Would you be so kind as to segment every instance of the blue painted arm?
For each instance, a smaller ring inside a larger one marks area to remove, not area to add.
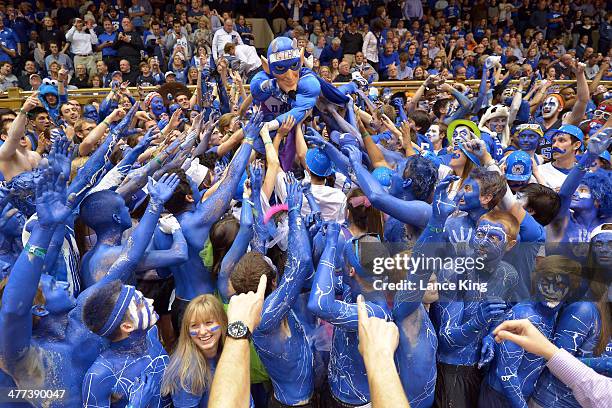
[[[450,116],[444,119],[444,123],[448,124],[454,120],[464,118],[468,113],[472,111],[474,104],[468,97],[458,90],[453,87],[451,92],[459,104],[459,108]]]
[[[99,111],[98,116],[99,122],[97,123],[100,123],[112,112],[114,108],[116,103],[112,97],[111,98],[111,94],[109,94],[101,103],[99,107]]]
[[[101,145],[96,150],[85,164],[79,171],[68,188],[68,194],[76,194],[76,199],[73,203],[78,204],[83,199],[89,189],[95,185],[102,177],[106,171],[106,166],[111,167],[112,163],[110,159],[114,147],[124,131],[126,130],[135,114],[138,109],[138,104],[135,104],[126,115],[112,130]]]
[[[123,248],[122,253],[109,269],[108,273],[97,283],[101,285],[116,279],[119,279],[125,282],[131,279],[151,240],[164,204],[171,197],[174,190],[178,185],[180,181],[176,174],[162,176],[158,182],[149,181],[148,188],[150,199],[148,206],[137,227],[133,230],[132,234]]]
[[[292,174],[287,173],[287,201],[289,208],[288,220],[289,224],[289,232],[287,262],[278,287],[264,300],[261,322],[256,330],[261,333],[266,333],[277,328],[295,302],[303,286],[304,282],[312,272],[311,248],[309,240],[300,216],[302,195],[299,184]]]
[[[398,112],[398,118],[400,123],[408,120],[408,118],[403,105],[403,100],[400,98],[394,98],[392,102],[394,107],[397,108]]]
[[[497,366],[496,375],[500,378],[503,388],[503,392],[513,408],[527,408],[527,403],[523,397],[521,380],[517,374],[525,352],[520,346],[510,341],[504,341],[499,344],[500,360],[501,363]]]
[[[215,222],[226,212],[234,195],[240,180],[245,169],[252,150],[252,142],[257,137],[262,127],[263,113],[259,112],[250,119],[248,124],[243,129],[245,138],[241,146],[230,163],[224,179],[220,180],[220,184],[216,191],[209,196],[205,201],[198,203],[195,211],[200,221],[198,224],[193,226],[192,232],[194,237],[202,242],[207,242],[210,227]]]
[[[481,80],[479,87],[478,96],[476,101],[474,104],[472,112],[476,113],[483,108],[486,102],[488,87],[488,79],[489,69],[483,68]]]
[[[251,194],[253,206],[253,236],[251,240],[251,250],[265,254],[266,252],[266,243],[268,236],[268,232],[264,224],[264,216],[261,199],[261,190],[263,182],[263,164],[259,161],[255,161],[251,166],[251,177],[250,175],[252,193]]]
[[[10,274],[4,290],[0,312],[0,353],[9,373],[15,368],[15,364],[22,358],[30,345],[32,330],[32,304],[37,291],[40,278],[44,264],[44,257],[32,256],[27,251],[23,250],[14,265]],[[33,231],[27,243],[31,246],[47,249],[51,240],[55,227],[43,227],[39,225]]]
[[[151,269],[162,268],[178,265],[184,263],[188,258],[188,245],[180,227],[179,229],[172,233],[173,242],[169,249],[148,250],[142,259],[138,264],[138,271],[146,271]]]
[[[406,224],[412,225],[418,228],[425,228],[431,215],[431,205],[425,202],[416,200],[410,201],[406,201],[395,197],[388,193],[361,163],[356,158],[355,154],[350,154],[350,161],[359,185],[366,195],[374,207]],[[349,146],[350,149],[358,150],[353,146]],[[361,152],[357,151],[360,157]]]
[[[349,303],[335,299],[335,267],[336,249],[340,227],[337,223],[329,223],[324,226],[325,231],[325,247],[317,267],[308,303],[308,307],[309,311],[318,317],[327,321],[335,325],[341,326],[344,330],[357,331],[358,327],[358,308],[356,303]],[[378,305],[371,302],[366,302],[366,306],[369,316],[375,316],[381,318],[388,318],[387,313]]]
[[[38,252],[31,252],[24,248],[15,263],[4,289],[0,311],[0,354],[4,363],[4,368],[10,372],[15,369],[15,365],[26,353],[30,345],[32,333],[32,305],[38,288],[45,259],[44,253],[48,248],[55,230],[63,225],[70,213],[72,205],[71,200],[66,200],[66,187],[65,180],[61,174],[44,167],[36,186],[36,204],[39,221],[33,229],[27,244]]]
[[[240,228],[236,237],[230,248],[224,257],[222,261],[218,278],[218,289],[224,303],[229,302],[230,293],[229,292],[229,279],[231,272],[240,259],[246,252],[250,241],[253,235],[253,213],[251,204],[248,199],[243,199],[240,222]]]
[[[558,319],[553,342],[557,347],[562,348],[569,352],[570,354],[575,355],[592,331],[599,314],[594,303],[590,302],[576,302],[568,305],[562,310]]]
[[[227,93],[227,90],[222,81],[221,83],[217,82],[218,97],[219,99],[220,105],[220,109],[222,114],[228,113],[230,112],[229,97]]]

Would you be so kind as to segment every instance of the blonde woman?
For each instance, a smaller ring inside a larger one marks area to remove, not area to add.
[[[175,408],[198,407],[207,407],[209,394],[216,366],[224,344],[228,322],[226,313],[221,302],[214,295],[206,294],[197,297],[190,301],[185,311],[182,322],[178,342],[175,350],[171,356],[162,381],[162,395],[171,395]]]

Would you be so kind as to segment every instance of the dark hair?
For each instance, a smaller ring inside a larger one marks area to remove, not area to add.
[[[179,177],[180,181],[178,186],[173,193],[170,199],[164,205],[167,210],[174,215],[176,215],[186,210],[188,206],[188,202],[186,200],[186,196],[194,194],[192,190],[185,173],[182,169],[175,169],[168,172],[171,174],[175,174]]]
[[[414,121],[418,132],[422,132],[426,131],[431,125],[431,120],[428,113],[424,110],[416,109],[407,116]]]
[[[29,111],[28,113],[28,117],[32,119],[34,119],[40,114],[44,113],[48,113],[46,109],[42,107],[38,106]]]
[[[438,174],[437,170],[431,161],[419,155],[414,155],[407,158],[403,176],[404,179],[411,178],[412,182],[411,186],[415,199],[423,201],[431,202],[434,188],[437,183]]]
[[[251,291],[256,293],[261,275],[266,274],[267,278],[266,297],[273,291],[272,283],[276,278],[275,272],[272,268],[265,260],[261,253],[252,251],[245,254],[235,266],[230,275],[230,281],[237,295],[238,294],[247,293]]]
[[[213,255],[213,265],[211,274],[215,280],[218,276],[223,258],[229,250],[238,233],[240,228],[240,224],[238,220],[230,214],[228,214],[212,225],[209,235],[210,243],[212,247]]]
[[[123,287],[121,280],[115,280],[94,290],[84,302],[82,310],[82,319],[85,324],[92,332],[97,333],[101,330],[113,311],[116,302]],[[108,337],[112,340],[116,339],[120,333],[119,325]],[[129,315],[126,313],[124,319]]]
[[[532,213],[533,218],[542,226],[546,226],[552,222],[555,219],[559,212],[561,203],[560,196],[552,189],[538,183],[531,183],[522,187],[518,190],[527,197],[526,210]]]
[[[504,176],[497,172],[484,169],[480,167],[475,167],[468,176],[478,181],[481,196],[486,195],[491,195],[492,198],[488,205],[487,209],[492,209],[497,206],[504,196],[507,190],[507,183]]]
[[[366,196],[360,188],[356,188],[351,190],[347,196],[347,202],[346,207],[348,211],[348,218],[350,222],[355,224],[357,227],[370,233],[375,233],[382,237],[384,233],[383,222],[383,213],[372,206],[367,207],[363,205],[357,206],[353,206],[350,199],[357,197]]]

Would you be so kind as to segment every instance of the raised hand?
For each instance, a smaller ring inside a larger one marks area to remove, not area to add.
[[[463,142],[464,147],[470,152],[477,156],[480,160],[487,155],[488,151],[486,147],[486,143],[481,139],[474,139]]]
[[[303,183],[302,181],[302,192],[304,195],[305,196],[311,193],[311,183],[309,182],[304,181]]]
[[[322,232],[328,242],[337,242],[340,230],[340,224],[339,224],[335,222],[328,222],[324,223],[322,228]]]
[[[24,112],[28,112],[38,106],[41,106],[41,103],[38,97],[39,92],[37,91],[33,93],[25,100],[25,101],[21,108]]]
[[[174,174],[165,174],[158,180],[160,181],[156,182],[150,177],[147,187],[151,200],[157,204],[163,204],[167,202],[171,197],[174,191],[180,182],[178,175]]]
[[[246,141],[252,142],[258,137],[263,126],[263,112],[259,111],[254,115],[253,114],[245,126],[243,124],[243,130],[244,136]]]
[[[505,340],[510,340],[521,347],[528,352],[541,356],[548,360],[556,353],[559,349],[553,344],[527,319],[509,320],[502,323],[494,329],[493,333],[496,342],[500,343]]]
[[[36,183],[36,206],[39,224],[43,227],[53,228],[57,225],[62,224],[70,214],[73,203],[76,196],[74,194],[66,199],[66,180],[61,172],[55,172],[51,167],[43,166],[39,177]]]
[[[346,145],[342,150],[342,152],[346,154],[349,158],[351,163],[351,165],[361,164],[362,162],[362,154],[360,150],[356,146],[352,145]]]
[[[312,127],[308,127],[304,137],[307,143],[310,145],[321,149],[325,147],[326,142],[319,132],[315,129]]]
[[[154,140],[159,136],[160,131],[158,127],[154,126],[149,129],[135,147],[136,150],[143,153],[152,142]]]
[[[608,149],[608,148],[612,142],[612,128],[606,128],[590,138],[588,142],[587,148],[589,153],[593,154],[598,156]]]
[[[493,360],[494,356],[494,341],[492,336],[488,335],[483,338],[480,356],[480,359],[478,363],[478,368],[482,368],[484,366],[488,364]]]
[[[398,97],[394,98],[393,97],[392,102],[393,106],[397,108],[398,109],[402,109],[403,107],[403,99]]]
[[[292,115],[288,115],[282,123],[277,133],[284,137],[285,136],[293,129],[296,123],[295,119]]]
[[[52,167],[54,172],[63,174],[64,180],[70,179],[71,168],[71,164],[76,152],[76,146],[74,146],[62,132],[59,136],[54,139],[48,158],[49,163]]]
[[[262,187],[263,181],[263,164],[260,160],[256,160],[250,164],[250,173],[251,187],[254,192],[260,192]]]
[[[432,205],[432,220],[441,225],[445,225],[444,224],[449,215],[455,211],[459,197],[456,195],[454,199],[450,199],[448,195],[448,188],[451,183],[459,179],[459,177],[454,175],[449,175],[439,182],[434,191],[434,197]]]
[[[298,210],[298,216],[301,210],[302,202],[302,196],[301,185],[292,172],[288,172],[286,176],[287,203],[288,204],[289,212],[293,210]]]

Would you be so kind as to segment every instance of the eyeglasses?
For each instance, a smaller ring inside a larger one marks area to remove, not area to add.
[[[605,111],[597,109],[597,110],[594,111],[594,116],[600,118],[598,117],[605,119],[603,120],[607,120],[610,118],[611,114],[610,112]]]

